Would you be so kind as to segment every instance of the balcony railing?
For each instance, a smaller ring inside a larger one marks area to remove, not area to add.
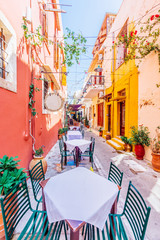
[[[92,86],[97,85],[104,85],[104,76],[91,75],[88,81],[88,85]]]

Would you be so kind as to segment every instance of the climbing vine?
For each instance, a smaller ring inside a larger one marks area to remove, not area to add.
[[[43,42],[45,42],[49,44],[57,44],[58,48],[63,50],[64,54],[64,60],[62,64],[65,65],[65,64],[70,67],[71,66],[74,64],[74,60],[77,63],[79,63],[80,56],[82,53],[86,53],[86,44],[87,40],[81,35],[83,34],[77,34],[69,29],[70,28],[66,28],[66,33],[64,36],[64,41],[57,43],[59,42],[55,42],[47,38],[43,35],[40,32],[42,28],[40,24],[36,29],[35,32],[31,32],[28,27],[27,23],[26,18],[23,18],[22,29],[23,27],[24,35],[25,39],[32,45],[30,46],[41,47]]]
[[[32,116],[35,116],[37,114],[36,110],[34,106],[35,102],[33,99],[34,99],[34,91],[40,91],[40,89],[34,86],[33,82],[29,87],[30,88],[29,93],[29,99],[30,99],[29,103],[29,107],[31,110],[31,111]]]
[[[147,21],[143,23],[138,23],[142,25],[139,32],[135,29],[131,31],[130,31],[128,35],[122,35],[118,36],[117,42],[115,42],[115,45],[118,46],[122,44],[125,48],[129,48],[126,56],[124,60],[126,61],[134,59],[141,59],[143,58],[153,51],[158,54],[159,62],[160,65],[160,45],[158,41],[158,39],[160,35],[159,23],[160,23],[160,14],[156,14],[149,17]]]
[[[33,100],[34,96],[34,84],[33,83],[28,87],[30,87],[29,94],[29,99],[30,99],[29,103],[29,107],[31,110],[32,117],[33,115],[34,117],[37,113],[35,107],[34,109],[34,105],[35,101]]]

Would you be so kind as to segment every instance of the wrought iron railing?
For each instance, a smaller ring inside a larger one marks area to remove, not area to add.
[[[88,85],[104,85],[104,76],[95,75],[91,75],[88,81]]]
[[[0,35],[0,77],[5,79],[6,78],[6,74],[10,73],[6,70],[6,65],[8,65],[8,62],[6,60],[6,55],[8,55],[6,51],[5,50],[6,45],[8,45],[6,41],[4,40],[3,29],[4,28],[1,28]]]

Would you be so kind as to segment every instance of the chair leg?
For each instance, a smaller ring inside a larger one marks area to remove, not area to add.
[[[86,224],[85,224],[82,229],[82,237],[83,235],[85,230]]]
[[[63,170],[63,156],[61,154],[61,170]]]

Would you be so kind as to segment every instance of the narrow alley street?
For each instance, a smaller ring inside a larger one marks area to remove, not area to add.
[[[160,194],[157,192],[160,187],[160,174],[153,171],[149,163],[145,160],[141,161],[136,159],[133,154],[121,153],[117,153],[113,148],[106,144],[105,140],[97,135],[98,133],[92,130],[85,129],[85,138],[89,140],[91,136],[96,139],[95,143],[94,166],[94,172],[99,174],[107,178],[110,164],[111,161],[123,172],[124,176],[123,175],[122,187],[118,204],[118,213],[122,213],[128,186],[130,180],[140,192],[143,197],[148,205],[151,206],[151,213],[146,234],[146,240],[158,240],[160,239],[158,226],[160,221]],[[47,162],[48,166],[45,176],[46,179],[62,173],[59,173],[60,155],[58,141],[51,150],[46,157]],[[68,158],[68,164],[64,168],[62,172],[70,170],[76,167],[73,163],[73,159]],[[81,159],[80,167],[85,167],[89,169],[91,168],[91,165],[87,158],[82,160]],[[32,191],[32,188],[29,179],[28,183],[30,191],[30,195],[31,201],[34,207],[35,202]],[[17,230],[17,233],[22,231],[23,223]],[[63,240],[63,234],[60,238]],[[80,239],[83,239],[82,235]]]

